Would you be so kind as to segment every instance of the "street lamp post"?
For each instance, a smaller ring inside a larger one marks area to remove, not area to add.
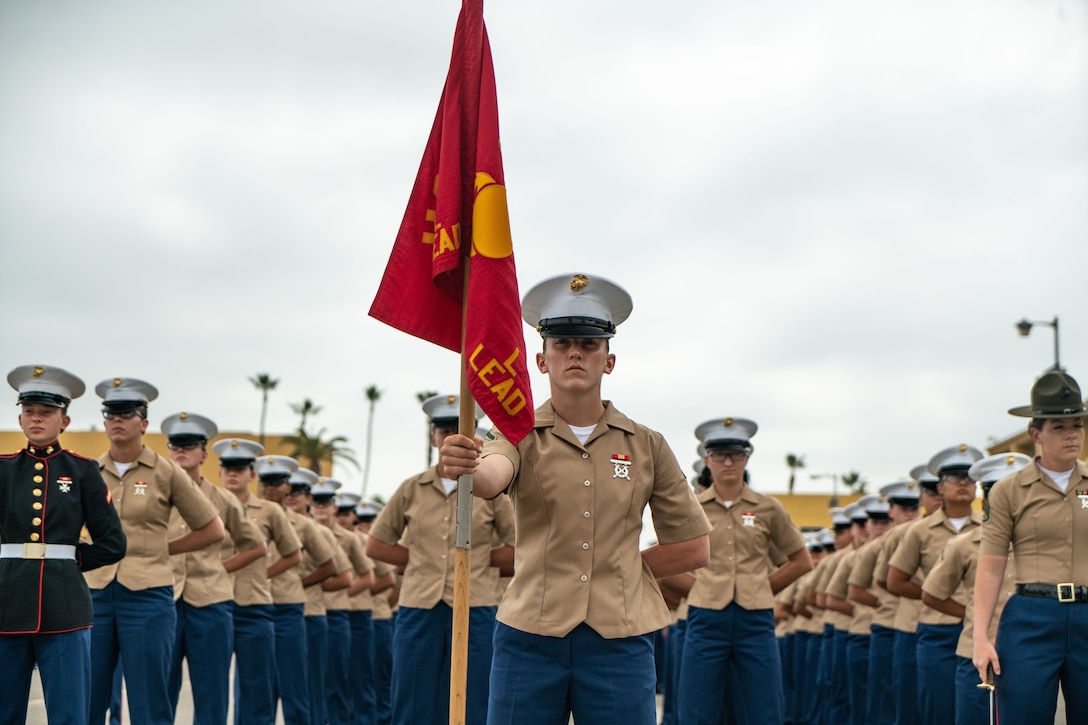
[[[839,504],[837,492],[838,483],[840,478],[839,474],[831,473],[818,473],[809,475],[811,480],[828,479],[832,479],[832,486],[833,490],[831,499],[829,501],[829,506],[833,507],[837,507]]]
[[[1052,321],[1031,321],[1025,318],[1018,322],[1016,326],[1019,335],[1025,337],[1029,336],[1033,326],[1038,325],[1045,325],[1053,328],[1054,334],[1054,364],[1052,369],[1056,371],[1061,371],[1059,352],[1059,320],[1056,314]]]

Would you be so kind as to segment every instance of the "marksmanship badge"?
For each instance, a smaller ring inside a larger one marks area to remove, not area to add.
[[[622,454],[613,454],[611,461],[614,467],[613,479],[621,479],[630,480],[629,469],[631,462],[630,456]]]
[[[58,477],[57,482],[60,491],[65,493],[69,493],[71,489],[72,483],[72,479],[69,477]]]

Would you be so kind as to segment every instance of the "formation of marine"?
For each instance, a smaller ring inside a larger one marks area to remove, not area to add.
[[[530,321],[545,340],[537,365],[550,379],[552,398],[536,410],[536,428],[516,446],[494,431],[486,442],[458,434],[458,395],[439,395],[424,402],[439,463],[401,483],[384,507],[341,490],[341,484],[243,438],[219,438],[215,421],[191,411],[167,415],[160,424],[171,453],[164,459],[142,443],[157,388],[142,380],[117,376],[96,385],[110,448],[92,460],[60,447],[69,405],[86,389],[80,378],[60,368],[28,364],[9,373],[28,446],[0,459],[0,659],[11,673],[14,695],[0,698],[0,722],[23,722],[32,669],[38,667],[51,721],[101,723],[126,709],[133,723],[174,723],[185,669],[192,685],[194,723],[226,723],[231,702],[237,724],[443,723],[449,721],[457,477],[474,474],[466,711],[467,723],[656,723],[655,690],[664,692],[664,723],[688,725],[731,723],[982,723],[998,709],[1002,722],[1053,722],[1058,683],[1088,663],[1088,468],[1080,459],[1087,411],[1075,380],[1057,369],[1035,382],[1031,404],[1009,412],[1027,418],[1039,455],[985,454],[964,443],[937,452],[903,478],[830,513],[827,529],[802,533],[778,499],[753,489],[746,469],[758,427],[750,418],[718,417],[694,427],[701,457],[691,486],[661,435],[630,420],[600,397],[600,380],[615,364],[607,342],[632,309],[627,291],[603,278],[577,275],[546,280],[528,293]],[[650,508],[659,543],[640,550],[641,513]],[[1077,687],[1064,686],[1068,712],[1088,712]],[[208,455],[218,458],[218,481],[200,475]],[[664,672],[654,671],[655,640]]]
[[[1029,432],[1038,452],[1035,458],[1013,452],[988,455],[964,443],[937,452],[902,478],[842,508],[830,508],[827,528],[805,532],[803,541],[813,566],[798,577],[777,578],[791,565],[779,541],[769,539],[758,549],[764,560],[752,562],[758,581],[747,581],[747,595],[769,588],[774,591],[773,622],[776,652],[768,651],[765,622],[759,637],[760,602],[745,602],[730,618],[721,606],[743,583],[740,535],[759,538],[769,517],[759,511],[754,495],[730,497],[721,483],[744,473],[715,466],[726,458],[703,433],[717,428],[716,436],[731,439],[733,468],[750,453],[755,423],[736,418],[709,422],[696,431],[703,442],[693,484],[714,514],[711,564],[686,581],[665,580],[661,586],[677,617],[665,636],[665,723],[778,722],[805,725],[888,723],[907,724],[1054,723],[1060,682],[1070,722],[1081,722],[1086,705],[1071,675],[1086,662],[1083,644],[1088,640],[1088,591],[1084,558],[1088,537],[1088,468],[1082,459],[1086,408],[1077,381],[1056,369],[1043,375],[1032,389],[1032,404],[1011,409],[1013,415],[1030,418]],[[710,602],[697,585],[719,570],[729,575],[717,583]],[[708,634],[703,607],[711,604],[716,619]],[[740,517],[727,515],[739,504],[745,508]]]

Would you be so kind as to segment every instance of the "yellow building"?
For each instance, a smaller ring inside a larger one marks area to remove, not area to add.
[[[805,530],[812,530],[826,528],[832,524],[829,512],[831,496],[827,494],[768,494],[782,503],[788,511],[793,522],[799,527]],[[861,494],[838,495],[838,507],[844,507],[859,499]]]
[[[62,434],[60,442],[63,447],[88,458],[96,458],[108,450],[109,446],[105,431],[69,431]],[[20,449],[26,445],[26,439],[21,430],[0,430],[0,453],[10,453]],[[289,456],[293,448],[284,442],[284,435],[265,435],[265,452],[269,455]],[[169,458],[166,436],[161,433],[146,432],[143,439],[147,446],[164,457]],[[212,452],[210,443],[208,449],[208,457],[201,469],[202,475],[210,482],[219,484],[218,457]],[[259,436],[247,432],[221,431],[216,440],[223,438],[243,438],[257,441]],[[321,476],[331,476],[331,466],[325,461],[321,466]],[[251,487],[256,494],[256,482]]]
[[[1024,419],[1024,426],[1020,431],[994,442],[986,451],[990,454],[1009,452],[1017,452],[1034,457],[1036,453],[1035,446],[1028,432],[1029,419]],[[1088,438],[1087,436],[1079,458],[1083,461],[1088,461]]]

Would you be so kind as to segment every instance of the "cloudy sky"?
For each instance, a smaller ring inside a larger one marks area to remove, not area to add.
[[[1053,333],[1044,326],[1018,338],[1015,321],[1060,319],[1062,364],[1088,384],[1088,4],[1083,0],[786,0],[780,3],[599,1],[493,2],[484,7],[495,60],[511,221],[521,289],[553,274],[588,271],[615,279],[632,292],[636,310],[612,343],[619,362],[604,391],[625,413],[663,432],[686,467],[695,457],[695,425],[725,415],[755,418],[760,427],[750,468],[758,489],[784,490],[787,451],[806,456],[802,490],[827,489],[806,474],[857,470],[876,485],[897,478],[944,447],[1006,436],[1022,425],[1004,411],[1026,402],[1033,379],[1053,362]],[[386,495],[424,464],[424,422],[415,393],[457,390],[458,358],[366,317],[408,197],[444,80],[459,3],[455,0],[165,3],[56,1],[0,3],[0,369],[33,362],[60,365],[93,383],[117,375],[143,378],[160,387],[150,424],[182,409],[209,415],[224,429],[257,431],[261,398],[246,378],[263,371],[281,380],[269,408],[268,431],[287,432],[297,423],[287,404],[309,398],[325,408],[314,422],[365,450],[366,386],[379,386],[370,491]],[[74,428],[101,427],[93,393],[72,406]],[[351,491],[361,489],[362,473],[347,466],[336,471]],[[547,397],[546,380],[537,376],[537,402]]]

